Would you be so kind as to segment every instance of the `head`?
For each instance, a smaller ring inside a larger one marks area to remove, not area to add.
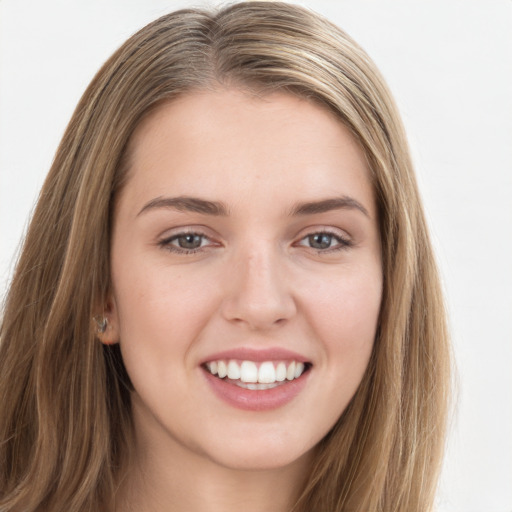
[[[66,131],[36,208],[7,301],[1,335],[3,361],[12,362],[21,378],[7,394],[5,382],[15,382],[14,374],[3,368],[0,396],[7,405],[5,417],[25,419],[2,426],[2,436],[14,438],[4,456],[20,469],[3,480],[14,489],[13,481],[38,481],[39,494],[26,491],[26,502],[44,499],[53,504],[92,506],[93,500],[108,499],[126,457],[132,433],[130,383],[118,346],[100,344],[94,317],[107,313],[112,292],[111,252],[113,224],[119,199],[130,182],[130,160],[137,130],[166,107],[191,95],[231,90],[265,99],[285,94],[321,108],[346,129],[365,157],[378,221],[382,286],[376,333],[368,364],[355,394],[334,425],[318,445],[305,491],[297,504],[297,510],[412,510],[431,502],[442,450],[446,403],[447,351],[443,308],[438,279],[405,137],[394,103],[380,75],[363,50],[336,26],[300,7],[270,2],[250,2],[233,5],[215,13],[185,10],[162,17],[132,36],[104,65],[85,92]],[[48,490],[53,479],[64,491],[50,499]]]

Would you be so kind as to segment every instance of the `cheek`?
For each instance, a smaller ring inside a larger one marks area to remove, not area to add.
[[[137,394],[151,411],[159,411],[162,406],[159,401],[165,398],[168,405],[179,406],[193,402],[193,388],[186,385],[196,368],[192,366],[189,355],[199,338],[210,311],[214,308],[212,298],[198,280],[190,276],[183,276],[162,267],[154,266],[150,268],[131,264],[124,267],[118,267],[118,274],[112,275],[120,328],[120,346],[125,367]],[[173,390],[171,399],[167,390]]]
[[[314,328],[330,359],[343,368],[343,375],[356,379],[356,374],[364,372],[373,347],[380,309],[382,290],[382,279],[379,268],[367,268],[359,272],[350,272],[316,284],[316,287],[308,286],[315,291],[308,296],[308,304],[305,308],[309,313],[309,321]]]
[[[309,307],[315,311],[315,315],[324,325],[341,331],[375,329],[380,309],[382,290],[382,276],[379,268],[364,267],[352,271],[348,268],[346,272],[341,272],[326,279],[308,283],[306,287],[309,291]]]
[[[183,275],[160,266],[146,267],[125,262],[113,276],[114,293],[119,324],[121,347],[128,358],[128,352],[136,352],[139,357],[151,357],[159,362],[165,359],[176,360],[176,355],[183,352],[193,343],[212,310],[214,310],[214,298],[199,276]]]
[[[369,362],[373,348],[380,309],[381,297],[381,282],[380,273],[353,274],[342,279],[334,279],[316,288],[315,294],[308,298],[309,324],[313,327],[315,339],[322,348],[318,363],[319,379],[315,402],[318,411],[324,411],[324,429],[329,430],[340,417],[359,387]]]

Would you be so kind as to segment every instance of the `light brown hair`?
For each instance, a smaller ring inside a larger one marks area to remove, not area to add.
[[[6,299],[0,333],[0,510],[5,511],[108,511],[127,454],[131,432],[129,384],[117,346],[103,346],[96,337],[92,320],[110,289],[109,242],[112,202],[124,182],[126,150],[131,135],[142,118],[165,101],[195,90],[232,86],[264,94],[279,90],[306,98],[332,111],[352,132],[366,154],[378,203],[384,280],[382,307],[373,353],[361,385],[337,424],[320,444],[310,476],[294,510],[324,512],[425,511],[431,509],[443,451],[448,398],[450,355],[440,284],[404,133],[395,105],[379,73],[364,51],[336,26],[308,10],[284,3],[255,1],[235,4],[216,12],[186,9],[162,17],[135,34],[105,63],[83,95],[68,126],[38,201]]]

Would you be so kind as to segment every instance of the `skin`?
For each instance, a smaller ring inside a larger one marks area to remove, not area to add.
[[[135,389],[132,398],[136,438],[134,460],[119,494],[118,510],[159,511],[233,511],[289,510],[300,491],[317,445],[339,418],[358,387],[368,363],[374,341],[382,293],[382,272],[376,207],[365,156],[348,129],[329,112],[305,100],[278,92],[262,98],[233,89],[192,93],[162,106],[139,125],[130,143],[128,181],[116,199],[111,252],[112,294],[106,307],[109,325],[102,342],[120,343],[124,361]],[[271,410],[249,411],[231,406],[212,392],[201,364],[210,354],[239,347],[289,349],[302,355],[312,364],[304,388],[288,404]],[[154,200],[171,197],[191,197],[221,203],[227,214],[215,215],[162,205]],[[322,210],[292,214],[298,205],[342,197],[349,200],[348,205],[324,206]],[[180,249],[184,233],[196,233],[200,246],[192,253]]]

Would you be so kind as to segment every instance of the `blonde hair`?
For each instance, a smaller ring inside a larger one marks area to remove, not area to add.
[[[130,38],[102,67],[82,97],[67,128],[39,198],[6,300],[0,334],[0,509],[4,511],[108,511],[127,452],[131,433],[129,384],[118,348],[102,346],[95,336],[93,318],[109,290],[109,238],[112,201],[124,182],[126,149],[131,135],[142,118],[163,102],[188,92],[229,85],[265,94],[277,90],[304,97],[329,109],[352,131],[368,158],[379,212],[384,282],[382,306],[373,353],[361,385],[340,419],[318,447],[316,459],[295,511],[339,512],[344,511],[422,511],[431,509],[443,451],[448,395],[450,356],[441,289],[404,133],[395,105],[379,73],[364,51],[336,26],[306,9],[284,3],[251,1],[231,5],[217,12],[183,10],[161,17]]]

